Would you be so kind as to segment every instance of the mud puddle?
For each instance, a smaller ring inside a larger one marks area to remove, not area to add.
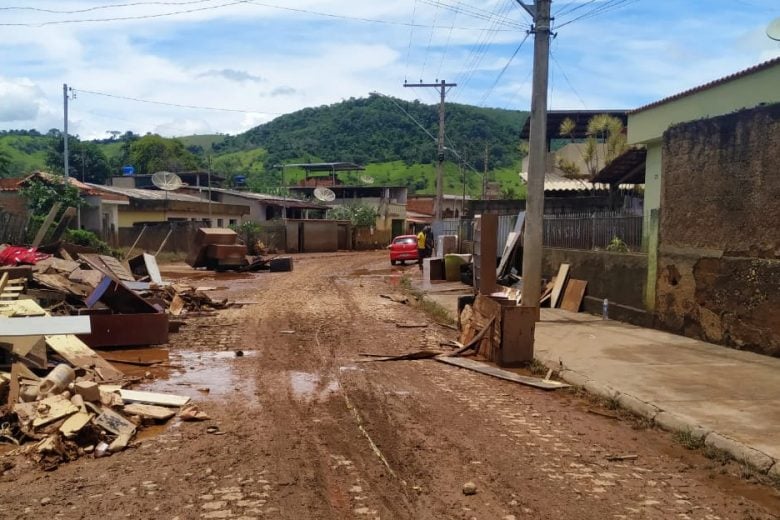
[[[318,374],[306,372],[294,371],[288,373],[290,388],[293,394],[297,399],[306,401],[323,400],[327,400],[333,394],[340,390],[340,386],[337,380],[332,378],[323,378]]]
[[[144,390],[188,396],[194,400],[201,400],[207,397],[228,398],[238,393],[250,399],[255,395],[255,383],[253,378],[246,378],[238,374],[238,364],[247,361],[255,352],[244,352],[242,357],[231,351],[212,352],[192,351],[183,350],[170,353],[170,359],[168,366],[164,367],[165,373],[153,381],[140,386],[139,389]]]

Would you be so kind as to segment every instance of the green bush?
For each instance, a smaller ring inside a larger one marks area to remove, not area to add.
[[[629,252],[629,248],[627,244],[623,240],[616,236],[615,235],[607,246],[605,250],[612,252]]]
[[[92,248],[98,251],[99,254],[112,255],[115,254],[111,247],[94,233],[90,231],[78,229],[67,229],[63,238],[65,242],[73,244]]]

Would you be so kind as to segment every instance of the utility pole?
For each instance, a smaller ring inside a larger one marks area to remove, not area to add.
[[[64,121],[63,148],[64,170],[64,181],[66,189],[70,186],[69,179],[69,150],[68,127],[68,92],[69,88],[65,82],[63,85]],[[80,207],[77,207],[76,224],[77,229],[81,229],[81,214]],[[83,152],[82,154],[82,164],[83,162]]]
[[[489,146],[486,142],[485,147],[484,170],[483,176],[483,180],[482,199],[485,200],[487,199],[488,179],[488,170],[489,150]]]
[[[446,83],[445,79],[439,82],[433,83],[424,83],[414,84],[404,83],[403,87],[433,87],[440,90],[439,121],[439,129],[437,142],[438,146],[437,157],[436,186],[436,196],[434,202],[434,220],[442,220],[443,200],[443,174],[444,152],[445,130],[445,98],[448,87],[456,87],[457,83]]]
[[[533,17],[534,23],[532,30],[535,36],[529,148],[529,160],[522,276],[523,280],[522,299],[523,305],[538,307],[541,289],[543,233],[544,187],[547,147],[546,139],[547,129],[547,105],[549,62],[549,49],[551,33],[551,0],[536,0],[535,5],[527,5],[521,0],[516,1]]]

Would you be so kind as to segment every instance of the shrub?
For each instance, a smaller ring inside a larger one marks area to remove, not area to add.
[[[73,244],[92,248],[98,251],[99,254],[112,255],[115,253],[108,244],[102,240],[94,233],[90,231],[79,229],[67,229],[63,238],[65,241]]]

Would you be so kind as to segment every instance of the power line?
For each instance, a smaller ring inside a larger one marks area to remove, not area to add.
[[[488,21],[495,20],[502,25],[510,27],[521,28],[528,28],[530,24],[515,21],[504,15],[497,16],[496,12],[480,9],[457,1],[457,5],[449,4],[440,0],[418,0],[421,2],[436,7],[441,7],[457,13],[462,13],[472,17]]]
[[[407,80],[409,65],[409,61],[414,31],[414,22],[416,13],[417,5],[417,0],[415,0],[413,8],[412,16],[411,20],[410,29],[409,42],[407,50],[406,61],[405,74],[404,79]]]
[[[132,97],[124,96],[102,92],[71,88],[73,92],[89,94],[143,103],[191,109],[217,111],[238,113],[253,114],[284,115],[280,112],[274,112],[251,110],[232,109],[228,108],[215,107],[191,105],[181,104],[136,98]]]
[[[582,105],[584,109],[587,109],[587,105],[577,90],[573,85],[565,71],[552,52],[551,51],[550,56],[555,64],[558,68],[572,91],[579,100]]]
[[[558,12],[554,13],[554,16],[557,17],[564,16],[580,9],[586,6],[594,3],[600,0],[589,0],[585,2],[572,2],[574,5],[574,7],[571,7],[567,10],[564,4]]]
[[[158,18],[205,11],[241,4],[246,4],[248,0],[238,0],[218,5],[163,13],[106,18],[76,19],[51,21],[34,23],[0,23],[0,26],[23,27],[42,27],[52,25],[69,24],[95,22],[102,22],[123,21]]]
[[[420,77],[422,78],[425,74],[425,69],[427,65],[428,58],[431,45],[435,30],[433,27],[431,27],[429,39],[424,57],[423,65]],[[437,1],[436,9],[433,20],[433,26],[435,26],[438,18],[439,8],[439,2]]]
[[[109,9],[149,5],[162,5],[167,6],[200,4],[215,1],[213,0],[188,0],[179,2],[163,1],[151,1],[131,2],[120,4],[112,4],[97,6],[75,10],[62,10],[41,8],[25,6],[16,6],[0,7],[0,11],[18,10],[39,12],[57,14],[79,14],[83,13]]]
[[[344,20],[406,27],[419,28],[450,29],[446,26],[433,26],[425,24],[351,16],[304,9],[295,8],[247,0],[235,0],[235,1],[212,6],[153,14],[103,18],[90,18],[36,22],[0,23],[0,26],[9,27],[25,27],[38,28],[53,25],[84,23],[91,23],[138,20],[160,18],[211,10],[242,4],[250,5],[311,15]],[[465,27],[460,26],[452,28],[456,30],[471,31],[482,30],[478,27]],[[513,31],[513,29],[496,29],[500,31]]]
[[[482,98],[480,102],[480,105],[484,106],[484,104],[487,99],[492,93],[495,88],[514,59],[529,37],[531,33],[527,31],[526,35],[521,42],[502,69],[495,80],[490,88]]]
[[[441,70],[443,66],[444,61],[450,45],[453,30],[458,14],[459,13],[455,12],[452,19],[452,24],[450,28],[445,46],[441,54],[440,64],[437,72],[436,77],[441,77]]]
[[[608,0],[607,2],[581,15],[554,27],[556,30],[564,27],[574,22],[592,17],[612,11],[638,1],[639,0]]]

